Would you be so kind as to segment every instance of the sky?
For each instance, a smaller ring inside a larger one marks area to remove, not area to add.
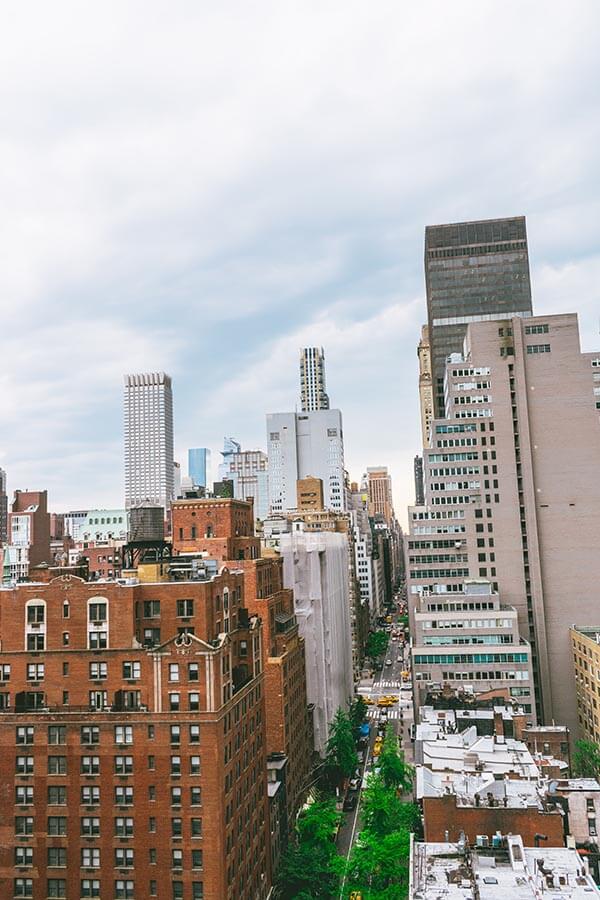
[[[188,446],[209,446],[216,457],[225,435],[235,436],[247,450],[266,446],[265,413],[293,410],[299,395],[299,347],[323,345],[331,405],[343,410],[347,469],[354,480],[371,465],[389,465],[399,520],[413,499],[412,457],[420,450],[416,346],[424,318],[423,239],[425,224],[526,214],[535,312],[579,312],[583,350],[600,349],[600,183],[599,166],[600,5],[594,0],[560,2],[356,2],[352,0],[250,0],[88,3],[39,1],[5,5],[0,15],[0,466],[7,470],[9,489],[48,489],[51,510],[123,505],[122,389],[124,372],[166,371],[173,376],[176,456],[185,472]]]

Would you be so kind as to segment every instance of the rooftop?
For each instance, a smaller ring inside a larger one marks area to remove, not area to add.
[[[563,848],[524,848],[520,835],[498,836],[492,837],[492,847],[482,846],[471,848],[462,841],[456,844],[436,843],[413,843],[411,850],[411,879],[410,900],[496,900],[503,897],[512,900],[580,900],[600,897],[600,892],[589,875],[586,864],[575,850]]]

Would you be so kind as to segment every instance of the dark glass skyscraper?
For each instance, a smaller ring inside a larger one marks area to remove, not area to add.
[[[435,416],[445,416],[443,387],[446,358],[452,353],[461,353],[467,327],[470,322],[532,315],[532,304],[525,216],[425,227],[425,269],[429,333],[434,394]]]

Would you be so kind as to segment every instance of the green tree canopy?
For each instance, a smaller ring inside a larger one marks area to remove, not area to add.
[[[402,900],[407,896],[408,880],[410,833],[403,829],[379,837],[370,831],[363,831],[351,854],[348,869],[348,879],[349,891],[361,890],[365,900]]]
[[[413,777],[413,768],[405,762],[404,753],[400,748],[398,738],[391,723],[386,726],[385,736],[379,760],[380,773],[386,787],[398,789],[403,793],[407,793],[412,789]]]
[[[354,772],[358,764],[358,759],[352,727],[349,716],[339,707],[331,724],[326,750],[326,760],[333,779],[339,783],[342,779],[350,777]]]
[[[277,884],[278,896],[284,900],[323,900],[338,895],[340,880],[340,862],[335,843],[335,833],[340,820],[333,798],[313,803],[302,812],[298,819],[296,830],[296,840],[287,850],[282,859],[278,875]]]
[[[381,774],[372,774],[368,776],[367,785],[362,795],[362,821],[365,829],[380,837],[404,827],[406,820],[403,808],[405,806],[397,795],[395,791],[386,787]]]
[[[600,771],[600,748],[594,741],[581,740],[576,741],[573,757],[573,772],[576,777],[598,778]]]
[[[382,656],[386,651],[389,641],[389,635],[383,631],[376,631],[369,634],[366,645],[365,650],[366,655],[372,659]]]
[[[362,724],[366,721],[367,715],[368,707],[364,699],[361,695],[358,695],[351,705],[349,712],[349,716],[352,726],[355,731],[359,729]]]

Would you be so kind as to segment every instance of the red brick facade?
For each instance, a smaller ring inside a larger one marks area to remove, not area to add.
[[[0,591],[0,675],[0,793],[3,799],[0,827],[0,897],[95,897],[105,900],[122,897],[194,900],[253,900],[266,897],[271,883],[266,780],[266,735],[261,623],[244,607],[242,574],[224,569],[211,580],[152,584],[87,583],[70,576]]]
[[[195,499],[175,501],[172,505],[173,553],[205,552],[212,558],[223,561],[251,559],[260,557],[260,540],[254,536],[254,523],[253,506],[251,502],[228,499]]]
[[[526,847],[534,847],[536,834],[542,834],[547,836],[544,846],[564,847],[563,818],[556,809],[546,812],[534,807],[521,808],[483,805],[479,806],[457,806],[454,794],[436,798],[423,798],[424,826],[424,840],[428,842],[457,842],[462,830],[471,844],[475,843],[477,835],[487,835],[490,839],[497,831],[504,835],[509,833],[520,834]]]

